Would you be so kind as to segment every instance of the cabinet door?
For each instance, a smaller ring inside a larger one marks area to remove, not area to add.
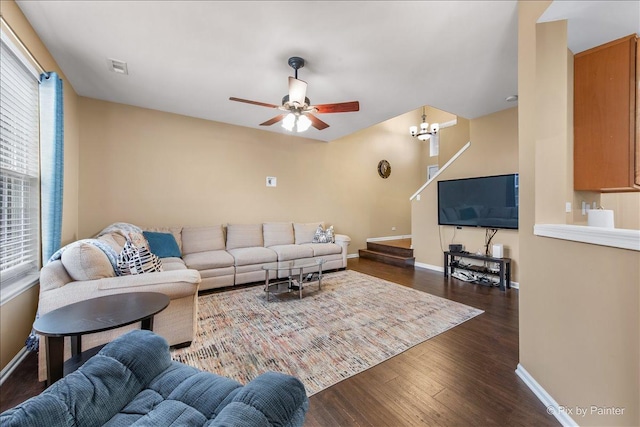
[[[640,44],[636,38],[636,77],[635,84],[636,82],[635,113],[635,185],[640,187]]]
[[[637,153],[636,146],[636,36],[632,35],[575,55],[574,62],[574,190],[607,191],[635,191]]]

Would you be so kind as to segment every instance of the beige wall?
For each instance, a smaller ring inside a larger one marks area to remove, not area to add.
[[[48,71],[56,71],[63,80],[64,90],[64,142],[65,146],[64,163],[64,189],[62,239],[63,245],[77,239],[78,231],[78,195],[77,191],[78,181],[79,136],[77,95],[58,66],[16,4],[11,0],[1,0],[0,5],[0,12],[9,25],[34,57]],[[25,340],[30,332],[32,324],[35,318],[39,288],[36,286],[19,296],[3,304],[0,308],[0,365],[4,368],[24,345]]]
[[[420,183],[419,165],[420,145],[407,134],[412,118],[406,114],[336,141],[325,143],[306,139],[80,97],[81,134],[80,207],[80,237],[91,236],[112,222],[124,221],[145,226],[244,223],[271,221],[324,221],[335,226],[336,232],[349,235],[352,239],[349,254],[365,247],[366,237],[411,234],[409,197]],[[390,161],[392,172],[388,179],[379,178],[376,165],[383,159]],[[277,188],[266,188],[266,176],[276,176]]]
[[[600,202],[597,206],[601,206],[605,209],[610,209],[614,210],[614,220],[616,228],[631,229],[640,230],[640,193],[605,193],[600,196]]]
[[[565,118],[570,116],[571,99],[552,102],[558,94],[556,88],[566,86],[570,71],[564,74],[560,71],[567,66],[566,22],[536,25],[536,21],[550,2],[519,2],[519,119],[520,199],[520,363],[532,376],[559,404],[569,408],[599,406],[626,408],[623,415],[595,415],[590,410],[584,418],[573,417],[580,425],[640,425],[640,419],[640,323],[639,314],[640,253],[633,251],[533,236],[533,225],[543,220],[556,219],[563,224],[565,218],[554,187],[565,193],[571,169],[566,164],[562,170],[553,172],[559,177],[557,182],[548,179],[549,169],[546,157],[539,155],[548,149],[550,139],[559,145],[556,150],[566,151],[571,125]],[[540,117],[552,118],[553,122],[547,132],[540,132]],[[556,70],[557,74],[540,73],[542,69]],[[554,167],[563,168],[563,162],[554,162]]]
[[[459,119],[460,130],[454,131],[458,134],[468,134],[472,145],[454,162],[438,176],[439,180],[503,174],[518,172],[518,108],[512,108],[469,121]],[[450,243],[462,243],[469,252],[484,251],[485,229],[468,227],[458,230],[449,226],[438,226],[437,217],[437,185],[435,180],[421,192],[421,200],[414,199],[412,203],[412,227],[413,243],[416,262],[443,268],[443,250],[447,250]],[[519,265],[518,230],[500,230],[491,243],[502,243],[505,248],[505,256],[513,259],[512,281],[518,281],[518,263]],[[446,137],[442,135],[441,145],[447,144]],[[463,129],[468,123],[468,131]]]
[[[457,117],[457,125],[445,128],[440,133],[440,141],[438,161],[439,166],[441,167],[449,161],[465,144],[471,140],[470,133],[470,125],[469,120],[461,117]]]

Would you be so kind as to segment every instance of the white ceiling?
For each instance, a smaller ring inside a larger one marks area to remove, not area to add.
[[[307,94],[313,105],[360,100],[360,112],[318,115],[331,126],[321,132],[312,128],[302,136],[329,142],[427,104],[470,119],[512,107],[504,98],[517,92],[517,1],[511,1],[165,1],[51,1],[17,0],[19,5],[79,95],[238,125],[286,133],[280,126],[262,127],[258,124],[278,114],[278,110],[228,101],[231,96],[275,104],[287,93],[287,77],[294,72],[287,64],[289,56],[302,56],[307,62],[298,77],[308,82]],[[108,71],[107,57],[128,63],[129,76],[124,76]]]
[[[545,22],[568,19],[567,30],[567,43],[570,50],[575,54],[611,41],[635,33],[640,35],[640,1],[636,0],[610,1],[576,1],[565,0],[553,2],[537,22]]]

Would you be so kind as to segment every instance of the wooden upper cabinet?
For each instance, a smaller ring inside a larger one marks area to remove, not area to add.
[[[640,191],[640,146],[638,138],[640,118],[638,115],[637,100],[640,96],[640,56],[636,35],[632,35],[574,55],[574,189],[605,192]]]

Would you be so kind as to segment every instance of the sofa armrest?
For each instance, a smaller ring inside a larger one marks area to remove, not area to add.
[[[199,272],[191,269],[152,273],[97,279],[95,281],[98,290],[108,293],[131,292],[159,292],[168,296],[172,300],[181,298],[197,294],[199,284],[201,280]]]
[[[147,286],[160,286],[169,284],[173,285],[182,283],[188,285],[198,285],[201,281],[200,273],[196,270],[190,269],[184,270],[174,270],[134,275],[123,276],[95,279],[97,285],[97,289],[101,290],[144,287]]]
[[[342,234],[336,234],[335,237],[335,243],[345,247],[349,245],[351,241],[351,239],[349,236]]]
[[[170,366],[171,360],[168,345],[165,339],[149,331],[136,330],[118,338],[106,346],[95,356],[90,359],[78,370],[59,380],[39,395],[0,415],[0,425],[5,426],[45,426],[61,427],[102,425],[106,423],[128,403],[154,378]]]
[[[342,268],[346,268],[347,266],[347,257],[348,247],[352,239],[348,236],[343,234],[336,234],[335,237],[335,243],[342,247]]]
[[[163,293],[173,300],[197,294],[200,281],[200,274],[195,270],[176,270],[171,271],[105,278],[85,281],[73,281],[61,287],[41,292],[39,300],[39,310],[41,315],[59,307],[91,298],[127,292],[158,292]]]
[[[120,336],[100,350],[99,355],[116,360],[130,371],[131,375],[135,377],[140,386],[145,387],[158,375],[171,366],[172,362],[167,341],[162,337],[151,331],[145,330],[132,330],[124,335]],[[97,361],[85,364],[82,370],[85,372],[90,369],[93,371],[93,366],[99,363]]]
[[[285,374],[273,372],[267,372],[257,377],[240,389],[234,397],[220,412],[212,422],[210,426],[247,425],[265,425],[302,426],[309,406],[308,398],[303,384],[296,378]]]

